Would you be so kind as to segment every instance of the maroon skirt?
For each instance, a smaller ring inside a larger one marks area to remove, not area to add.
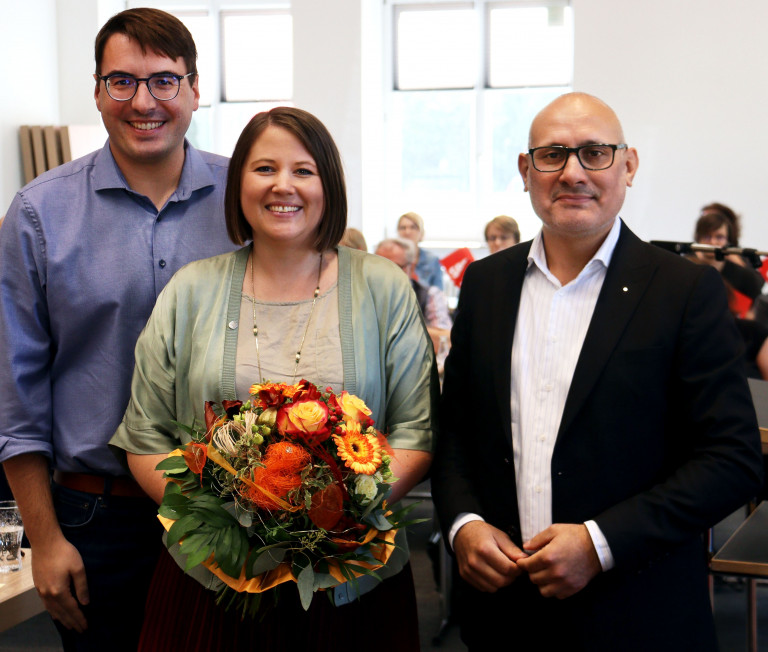
[[[281,591],[279,604],[268,611],[262,620],[247,617],[242,621],[236,611],[228,611],[215,603],[216,595],[185,574],[165,550],[158,562],[148,596],[139,652],[201,652],[246,650],[319,652],[343,649],[363,649],[367,652],[419,651],[417,607],[412,574],[409,564],[398,574],[384,581],[373,590],[347,605],[334,607],[323,592],[316,593],[307,612],[301,607],[295,583],[286,583]],[[271,603],[266,593],[261,603]]]

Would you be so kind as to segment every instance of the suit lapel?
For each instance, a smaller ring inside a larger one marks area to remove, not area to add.
[[[494,281],[493,290],[490,295],[491,335],[490,344],[494,361],[492,382],[496,395],[499,412],[503,416],[502,421],[507,442],[511,445],[511,410],[510,399],[511,377],[511,353],[523,282],[528,263],[527,258],[530,250],[531,242],[527,242],[509,249],[500,255],[506,255],[508,263]]]
[[[648,261],[642,250],[645,245],[622,223],[621,232],[598,299],[572,379],[559,430],[558,438],[567,431],[579,411],[589,396],[643,296],[656,270],[656,265]]]

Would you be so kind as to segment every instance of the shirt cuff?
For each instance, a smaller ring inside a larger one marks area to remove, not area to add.
[[[472,521],[481,521],[485,522],[481,516],[473,513],[460,513],[454,521],[449,531],[448,540],[451,550],[453,550],[453,542],[456,535],[462,526]]]
[[[610,548],[606,539],[596,522],[592,520],[584,522],[590,535],[594,547],[599,559],[603,571],[607,571],[613,568],[615,564]]]

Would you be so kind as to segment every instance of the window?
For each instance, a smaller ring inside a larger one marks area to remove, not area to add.
[[[415,4],[406,0],[392,0],[393,67],[387,117],[388,207],[393,232],[397,216],[411,209],[424,216],[427,241],[449,248],[460,242],[481,243],[484,224],[497,214],[510,214],[519,221],[524,237],[533,236],[539,224],[523,191],[517,167],[518,154],[527,149],[527,133],[532,118],[546,103],[571,89],[573,62],[572,12],[566,0],[544,0],[536,2],[447,2]]]
[[[200,106],[194,115],[187,137],[198,148],[229,156],[244,126],[255,113],[280,105],[290,105],[293,93],[293,26],[289,3],[284,0],[275,2],[232,0],[189,0],[190,9],[178,9],[176,5],[167,6],[165,2],[153,2],[154,6],[171,12],[183,22],[193,35],[198,51]]]

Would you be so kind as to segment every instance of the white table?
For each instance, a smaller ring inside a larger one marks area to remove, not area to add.
[[[0,574],[0,632],[9,629],[22,622],[44,611],[44,607],[33,585],[31,560],[32,554],[30,549],[24,549],[24,556],[21,570],[15,572]]]

